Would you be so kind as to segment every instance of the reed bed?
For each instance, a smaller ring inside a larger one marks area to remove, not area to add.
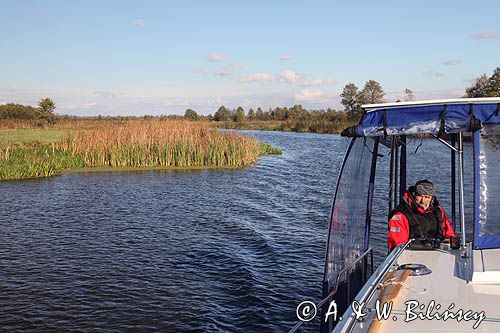
[[[250,137],[218,130],[210,127],[207,123],[173,120],[146,120],[148,121],[114,122],[92,122],[90,127],[88,122],[79,128],[65,127],[66,133],[63,139],[49,144],[36,143],[0,146],[0,179],[16,179],[38,177],[46,177],[60,173],[65,169],[103,167],[123,167],[140,168],[159,167],[163,168],[176,167],[237,167],[253,164],[261,154],[282,153],[269,145],[262,144]]]

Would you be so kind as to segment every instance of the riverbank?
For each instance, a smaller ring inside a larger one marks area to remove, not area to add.
[[[125,121],[76,121],[63,123],[46,129],[30,128],[0,131],[0,180],[48,177],[72,170],[79,170],[104,168],[108,170],[121,170],[125,168],[129,170],[162,169],[222,168],[241,167],[255,163],[259,156],[267,154],[281,154],[280,150],[257,141],[250,137],[233,133],[225,133],[213,128],[207,123],[176,120],[158,120]]]

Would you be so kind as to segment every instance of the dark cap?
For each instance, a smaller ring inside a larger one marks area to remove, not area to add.
[[[429,195],[434,196],[435,194],[435,189],[433,183],[427,180],[419,180],[415,185],[415,193],[418,195]]]

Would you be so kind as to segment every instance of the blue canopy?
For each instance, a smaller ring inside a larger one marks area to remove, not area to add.
[[[483,123],[500,124],[500,98],[479,98],[475,99],[461,99],[383,104],[366,105],[362,107],[365,112],[358,125],[346,129],[342,132],[342,136],[359,137],[368,137],[394,135],[435,134],[466,132],[472,132],[479,129]]]

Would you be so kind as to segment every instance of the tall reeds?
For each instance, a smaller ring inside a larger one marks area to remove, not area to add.
[[[272,153],[281,153],[247,136],[226,132],[211,127],[206,123],[174,120],[144,120],[125,122],[91,122],[85,122],[85,126],[65,127],[66,132],[64,139],[47,144],[38,143],[7,145],[0,146],[0,179],[15,179],[52,176],[66,169],[89,167],[129,167],[136,168],[159,167],[231,167],[242,166],[254,163],[261,154]]]
[[[228,133],[223,133],[210,127],[204,123],[197,123],[186,121],[172,121],[151,120],[147,121],[136,121],[120,125],[110,123],[97,125],[88,129],[78,129],[69,133],[65,139],[55,147],[75,156],[82,156],[86,167],[100,167],[104,166],[117,167],[152,167],[227,166],[240,166],[250,164],[256,161],[260,153],[259,143],[249,137]]]

